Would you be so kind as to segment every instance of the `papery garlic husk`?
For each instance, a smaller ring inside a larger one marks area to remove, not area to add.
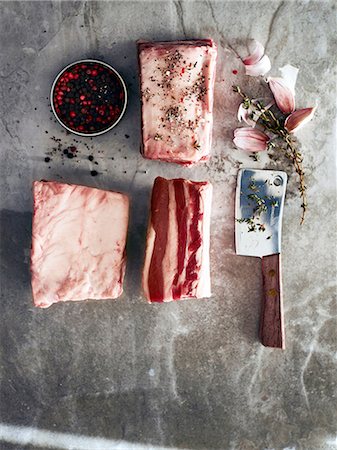
[[[280,73],[281,71],[282,78],[287,86],[289,87],[291,91],[295,94],[295,88],[299,71],[299,69],[294,66],[288,64],[279,69]]]
[[[242,60],[245,66],[245,70],[247,75],[252,76],[257,76],[264,75],[271,70],[271,63],[269,57],[266,55],[264,55],[264,47],[261,43],[254,39],[252,39],[249,46],[250,53],[247,57]]]
[[[256,123],[251,117],[251,116],[253,113],[252,109],[250,108],[245,108],[243,103],[241,103],[239,107],[237,117],[240,123],[241,122],[243,121],[248,125],[255,127]]]
[[[306,108],[294,111],[294,112],[287,117],[284,127],[289,133],[293,133],[299,129],[307,123],[313,118],[316,108],[317,107],[309,107],[311,108]]]
[[[269,77],[267,81],[275,99],[275,101],[278,107],[284,114],[288,114],[292,113],[295,109],[295,98],[294,93],[290,87],[286,83],[283,78],[275,78]]]
[[[241,127],[243,128],[238,128],[234,130],[234,137],[233,142],[236,147],[242,150],[251,152],[255,152],[266,151],[268,146],[270,139],[266,134],[259,130],[255,128],[247,127]]]
[[[253,65],[257,63],[262,57],[264,54],[265,47],[258,41],[254,39],[252,39],[248,45],[250,53],[247,57],[243,59],[243,63],[246,65]]]
[[[269,57],[265,54],[261,59],[260,61],[253,65],[245,65],[245,67],[246,75],[253,76],[262,76],[269,72],[271,68],[271,63]]]

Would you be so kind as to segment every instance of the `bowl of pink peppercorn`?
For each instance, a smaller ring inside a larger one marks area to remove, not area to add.
[[[125,83],[119,73],[112,67],[104,62],[91,59],[88,59],[75,62],[67,66],[58,74],[53,83],[50,96],[52,109],[57,119],[62,126],[72,133],[82,136],[95,136],[103,134],[115,127],[122,117],[125,111],[127,103],[127,92]]]

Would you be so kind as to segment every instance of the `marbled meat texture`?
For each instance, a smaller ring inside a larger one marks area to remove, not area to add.
[[[144,157],[187,165],[208,160],[210,155],[213,117],[212,112],[217,50],[211,39],[169,42],[138,42],[142,109],[142,153]]]
[[[56,302],[74,300],[115,298],[121,295],[125,268],[125,245],[128,225],[129,201],[127,196],[119,193],[81,186],[52,182],[37,181],[33,183],[34,207],[31,260],[32,284],[33,297],[35,306],[45,308]]]
[[[148,302],[164,302],[186,298],[202,298],[211,296],[210,279],[209,246],[210,242],[210,223],[212,192],[212,185],[208,182],[196,182],[183,179],[175,179],[169,180],[159,177],[154,182],[152,194],[151,207],[147,238],[146,253],[143,274],[143,289]]]

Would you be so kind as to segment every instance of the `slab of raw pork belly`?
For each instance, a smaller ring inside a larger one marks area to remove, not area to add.
[[[146,298],[150,302],[164,302],[186,298],[199,298],[211,296],[210,284],[209,248],[210,234],[210,221],[212,194],[212,185],[208,182],[196,182],[183,179],[175,179],[169,180],[159,177],[154,181],[151,203],[151,209],[148,229],[145,262],[143,272],[143,287]]]
[[[35,181],[33,185],[34,206],[31,261],[33,299],[35,306],[45,308],[56,302],[74,300],[116,298],[121,294],[125,268],[125,245],[128,225],[129,201],[127,196],[119,193],[81,186],[55,182]]]
[[[200,40],[165,42],[138,42],[142,109],[142,146],[141,150],[144,157],[187,165],[208,160],[211,150],[213,97],[217,50],[211,39]]]

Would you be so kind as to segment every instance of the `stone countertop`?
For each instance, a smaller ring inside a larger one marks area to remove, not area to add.
[[[334,1],[280,2],[276,1],[52,2],[2,2],[0,6],[1,148],[1,399],[1,449],[66,448],[132,448],[239,449],[287,449],[329,450],[337,448],[336,377],[336,177],[334,124],[336,109],[336,10]],[[129,192],[132,201],[125,292],[119,300],[58,304],[46,310],[33,309],[30,287],[29,260],[32,209],[31,184],[34,179],[54,179]],[[140,118],[136,39],[168,40],[211,36],[219,45],[215,105],[214,141],[210,163],[190,169],[143,159],[139,153]],[[211,257],[213,298],[155,305],[147,305],[139,291],[150,191],[154,178],[159,175],[212,181],[214,185]],[[299,226],[300,206],[295,179],[285,161],[273,161],[265,154],[258,163],[234,148],[231,142],[239,100],[230,87],[237,82],[253,93],[259,81],[245,76],[236,52],[252,36],[263,43],[272,62],[271,75],[279,75],[278,68],[290,62],[300,68],[297,87],[297,106],[319,105],[314,120],[299,133],[307,177],[309,209],[304,226]],[[286,169],[290,175],[283,224],[283,271],[286,333],[286,351],[262,348],[257,336],[261,291],[260,259],[234,255],[234,193],[239,162],[244,167]],[[93,140],[65,134],[52,117],[48,99],[51,83],[59,70],[72,61],[89,57],[105,60],[119,70],[127,83],[130,96],[126,116],[114,130]],[[62,160],[60,151],[70,145],[77,146],[79,158]],[[70,439],[75,435],[87,445],[78,447]],[[48,438],[41,444],[41,430],[49,430]],[[43,159],[56,148],[49,164]],[[93,153],[98,166],[86,158]],[[100,173],[96,178],[89,174],[93,168]],[[24,430],[29,430],[29,440],[24,440]],[[85,440],[83,436],[96,437],[96,441]]]

